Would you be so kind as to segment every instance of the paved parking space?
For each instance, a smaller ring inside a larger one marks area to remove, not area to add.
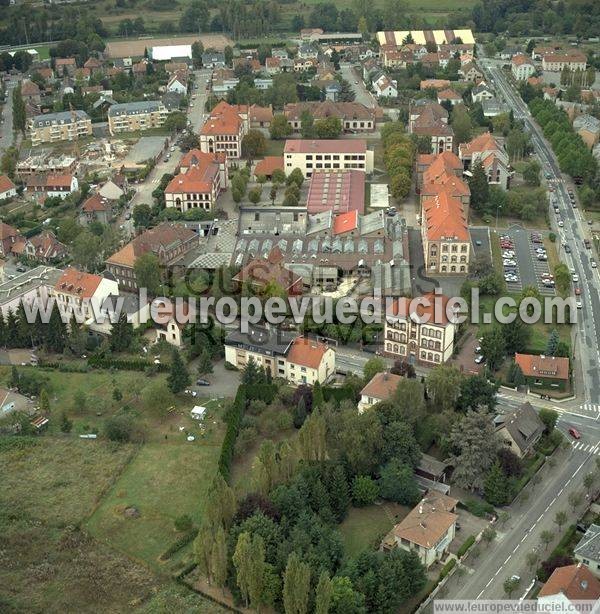
[[[548,261],[538,259],[538,254],[537,249],[543,249],[543,243],[534,243],[531,237],[532,234],[538,234],[542,239],[546,232],[538,231],[531,231],[518,226],[512,226],[504,232],[502,236],[508,236],[512,242],[513,246],[514,256],[512,259],[515,263],[518,281],[514,282],[507,282],[507,289],[511,292],[520,292],[525,286],[532,286],[537,288],[542,295],[555,295],[555,289],[547,287],[542,283],[542,275],[550,273]]]
[[[471,248],[475,256],[482,255],[486,257],[490,262],[492,257],[490,242],[490,231],[488,227],[470,227],[469,231],[471,239]]]
[[[517,279],[512,281],[506,280],[507,290],[512,293],[517,293],[521,291],[523,286],[522,283],[523,275],[520,264],[520,255],[525,253],[522,249],[520,238],[507,231],[500,235],[499,240],[500,240],[503,262],[511,261],[512,265],[505,264],[503,271],[503,275],[510,274],[514,274]],[[514,255],[509,253],[514,251]],[[503,243],[506,239],[507,243]]]

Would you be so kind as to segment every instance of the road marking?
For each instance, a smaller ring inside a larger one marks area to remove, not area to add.
[[[484,591],[483,589],[477,596],[476,599],[479,599],[480,598]]]
[[[492,580],[490,577],[490,579],[486,585],[486,589],[492,582]]]
[[[504,562],[503,565],[506,565],[510,559],[512,555],[509,555]]]
[[[543,514],[541,514],[538,518],[536,522],[536,524],[541,521],[542,517],[543,519]]]

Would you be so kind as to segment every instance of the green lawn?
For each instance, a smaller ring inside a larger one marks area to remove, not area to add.
[[[408,514],[410,508],[394,503],[386,502],[379,505],[373,505],[361,508],[350,508],[348,515],[339,527],[341,532],[346,556],[351,557],[356,555],[365,549],[376,549],[384,536],[389,531]]]
[[[142,560],[154,568],[160,568],[158,557],[178,538],[172,522],[181,514],[188,514],[197,523],[201,520],[207,489],[216,472],[220,449],[219,442],[186,441],[183,432],[179,437],[173,436],[162,443],[144,445],[136,457],[116,483],[86,525],[93,535],[138,560]],[[136,507],[141,515],[137,518],[128,518],[123,515],[123,509],[132,506]]]
[[[284,147],[285,145],[285,140],[277,140],[267,139],[267,145],[265,153],[265,156],[283,156]]]

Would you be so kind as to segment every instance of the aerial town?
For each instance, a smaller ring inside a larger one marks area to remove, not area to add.
[[[579,2],[395,0],[294,3],[226,0],[221,6],[201,0],[108,0],[104,3],[0,1],[0,611],[5,612],[69,612],[357,614],[434,613],[460,605],[511,603],[519,611],[592,611],[600,602],[600,328],[600,76],[600,4]]]

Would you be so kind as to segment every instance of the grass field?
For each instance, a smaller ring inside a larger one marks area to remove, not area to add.
[[[206,492],[216,472],[219,450],[218,441],[207,443],[201,441],[187,442],[166,441],[162,443],[145,445],[123,473],[86,525],[94,536],[109,543],[119,550],[158,569],[161,565],[157,558],[178,538],[172,522],[180,515],[187,514],[197,523],[201,520]],[[132,505],[140,512],[140,518],[128,518],[123,515],[123,509]]]
[[[345,556],[351,557],[356,555],[365,549],[376,549],[384,535],[407,515],[409,508],[395,503],[387,502],[378,505],[374,505],[362,508],[351,507],[347,517],[339,527],[343,538]]]
[[[0,584],[3,588],[0,611],[54,611],[125,611],[130,603],[149,597],[157,579],[148,570],[96,541],[85,532],[76,528],[90,513],[115,476],[126,466],[135,450],[133,446],[58,438],[48,436],[33,442],[33,446],[12,447],[16,444],[28,442],[20,438],[0,438],[0,473],[3,477],[0,492],[0,550],[2,557],[0,568]]]

